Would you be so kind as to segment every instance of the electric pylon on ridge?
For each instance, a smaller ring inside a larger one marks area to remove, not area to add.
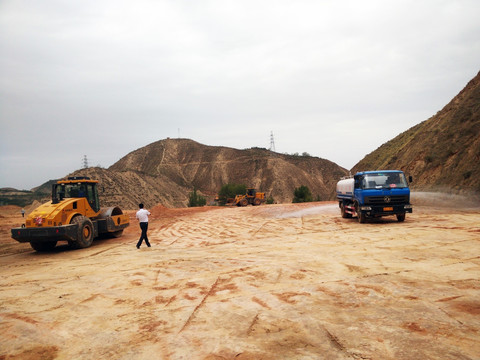
[[[84,155],[83,160],[83,168],[85,169],[89,167],[88,164],[88,162],[87,155]]]
[[[273,132],[272,130],[270,137],[270,145],[269,150],[274,152],[276,151],[275,149],[275,145]]]

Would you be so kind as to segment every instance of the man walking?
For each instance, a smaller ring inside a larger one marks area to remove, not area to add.
[[[139,209],[136,214],[136,217],[139,221],[140,227],[142,232],[139,240],[136,245],[137,249],[139,249],[141,245],[144,239],[146,244],[149,248],[151,246],[149,242],[147,234],[148,226],[148,216],[151,215],[149,211],[145,209],[143,203],[139,203]]]

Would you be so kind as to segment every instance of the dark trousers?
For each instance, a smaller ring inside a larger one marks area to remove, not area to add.
[[[140,227],[142,231],[140,238],[136,246],[139,247],[141,246],[143,240],[145,240],[146,245],[149,247],[150,247],[150,245],[147,234],[148,226],[148,222],[140,222]]]

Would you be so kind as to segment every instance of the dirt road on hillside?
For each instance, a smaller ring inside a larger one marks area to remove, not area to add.
[[[167,209],[161,207],[153,208],[149,231],[152,248],[134,248],[140,232],[131,212],[132,224],[122,238],[95,241],[91,248],[73,251],[61,245],[52,253],[36,253],[26,244],[18,244],[9,237],[9,228],[22,222],[18,207],[0,207],[0,359],[232,359],[480,359],[480,209],[452,209],[417,206],[402,224],[391,217],[361,225],[354,219],[341,219],[336,203],[311,203],[300,205],[275,205],[241,208]]]

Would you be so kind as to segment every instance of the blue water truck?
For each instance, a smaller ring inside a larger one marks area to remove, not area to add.
[[[410,195],[409,182],[412,182],[412,177],[409,177],[408,182],[404,172],[397,170],[380,170],[376,171],[370,171],[358,172],[352,177],[343,178],[337,183],[336,192],[342,217],[345,218],[357,217],[360,223],[365,223],[368,218],[373,218],[387,216],[396,216],[399,222],[403,222],[407,213],[412,213],[412,206],[410,203]]]

